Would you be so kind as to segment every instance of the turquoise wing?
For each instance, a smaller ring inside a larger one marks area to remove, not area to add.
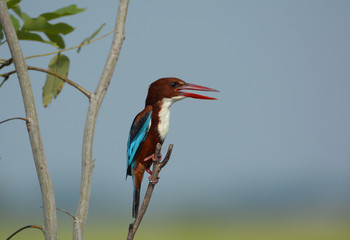
[[[152,110],[150,109],[147,111],[143,111],[136,116],[131,126],[127,145],[127,175],[133,176],[132,175],[132,169],[134,166],[135,162],[135,158],[141,149],[144,142],[148,134],[151,124],[151,120]]]

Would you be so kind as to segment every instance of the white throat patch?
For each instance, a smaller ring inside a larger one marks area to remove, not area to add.
[[[169,127],[170,115],[170,108],[173,103],[182,99],[186,97],[182,96],[177,96],[175,97],[169,98],[165,98],[163,99],[161,104],[161,108],[159,112],[159,120],[158,131],[162,140],[164,140],[168,132]]]

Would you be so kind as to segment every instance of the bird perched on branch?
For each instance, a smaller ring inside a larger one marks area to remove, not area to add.
[[[150,168],[154,159],[154,154],[157,143],[163,144],[169,128],[170,108],[173,103],[188,97],[200,99],[215,100],[217,99],[197,94],[183,91],[184,90],[212,91],[217,92],[217,90],[197,85],[191,84],[177,78],[162,78],[150,84],[144,108],[135,118],[131,126],[127,146],[127,175],[132,176],[134,185],[133,200],[132,215],[135,219],[138,214],[140,195],[140,189],[145,170],[151,175],[152,173]]]

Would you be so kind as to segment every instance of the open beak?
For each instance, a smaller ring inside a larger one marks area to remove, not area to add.
[[[218,99],[206,96],[193,93],[185,92],[181,90],[188,90],[205,91],[218,92],[220,91],[210,88],[193,84],[187,83],[186,84],[182,86],[177,88],[176,91],[180,92],[183,96],[188,97],[200,99],[212,100],[216,100]]]

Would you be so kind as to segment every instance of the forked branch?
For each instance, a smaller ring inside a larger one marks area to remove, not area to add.
[[[162,162],[161,159],[161,145],[159,142],[156,147],[155,154],[155,161],[153,162],[153,166],[152,175],[151,175],[149,184],[142,204],[138,215],[134,222],[129,225],[129,230],[127,238],[127,240],[131,240],[133,239],[147,209],[154,189],[155,185],[159,178],[158,176],[161,170],[168,162],[170,158],[172,151],[173,147],[173,143],[169,145],[167,153]]]

